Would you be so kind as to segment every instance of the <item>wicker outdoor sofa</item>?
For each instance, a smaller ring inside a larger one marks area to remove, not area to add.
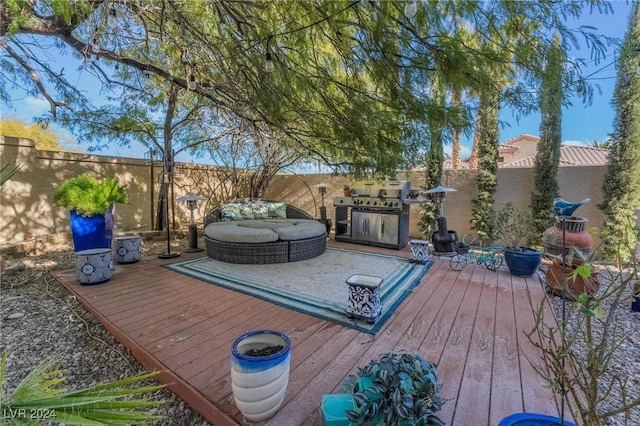
[[[312,258],[320,255],[326,251],[326,227],[302,210],[292,205],[270,201],[246,202],[241,200],[220,204],[204,217],[206,254],[211,258],[229,263],[248,264],[265,264],[291,262]],[[243,217],[238,217],[237,209],[243,212]],[[236,212],[229,215],[227,214],[229,209]],[[262,213],[268,211],[268,215],[258,214],[258,210]],[[272,214],[272,205],[276,213]]]

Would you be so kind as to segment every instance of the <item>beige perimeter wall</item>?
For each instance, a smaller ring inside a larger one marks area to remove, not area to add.
[[[69,212],[53,205],[53,193],[57,185],[69,178],[88,172],[98,177],[115,176],[127,187],[130,204],[116,206],[116,232],[132,232],[152,229],[156,197],[159,189],[158,176],[161,166],[144,160],[63,152],[38,151],[31,140],[6,137],[0,137],[0,164],[22,164],[20,171],[0,189],[0,245],[30,240],[45,235],[69,232]],[[296,175],[283,173],[273,180],[265,198],[283,201],[298,206],[315,217],[319,217],[320,195],[313,186],[323,182],[329,186],[325,199],[328,218],[334,219],[333,197],[341,196],[343,185],[352,182],[351,177],[315,174]],[[175,199],[189,192],[208,197],[208,201],[200,203],[196,216],[200,224],[203,214],[221,202],[238,196],[245,196],[246,192],[229,182],[223,170],[210,166],[179,163],[173,189]],[[578,211],[579,215],[587,218],[592,226],[600,227],[604,218],[596,205],[602,201],[602,182],[606,167],[563,167],[559,171],[560,196],[572,202],[588,197],[593,200]],[[475,188],[476,170],[446,170],[441,185],[458,189],[447,197],[443,205],[449,229],[455,230],[459,236],[472,232],[469,225],[471,204]],[[499,169],[496,202],[497,207],[510,200],[527,207],[533,183],[533,169],[510,169]],[[182,203],[174,203],[175,227],[186,227],[189,222],[189,212]],[[410,180],[414,189],[424,189],[424,172],[412,172],[398,178]],[[411,205],[410,236],[421,237],[417,228],[419,205]]]

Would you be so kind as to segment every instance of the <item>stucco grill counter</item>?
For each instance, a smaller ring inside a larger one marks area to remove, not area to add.
[[[408,244],[409,221],[411,197],[417,196],[417,191],[410,191],[410,181],[384,181],[380,182],[366,181],[354,182],[351,188],[351,195],[346,197],[335,197],[332,202],[335,209],[335,240],[396,249],[404,248]]]

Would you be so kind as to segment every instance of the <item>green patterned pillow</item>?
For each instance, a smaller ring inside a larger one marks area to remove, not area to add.
[[[286,210],[287,204],[285,203],[269,203],[268,206],[268,216],[271,218],[286,218]]]
[[[254,219],[252,203],[248,202],[249,203],[243,203],[239,204],[240,208],[239,211],[241,218],[240,220],[245,220]]]
[[[265,219],[269,218],[269,208],[268,203],[262,202],[254,202],[252,205],[252,210],[253,218],[256,219]]]
[[[221,214],[221,221],[235,221],[243,219],[240,212],[240,204],[234,203],[231,203],[222,205]]]

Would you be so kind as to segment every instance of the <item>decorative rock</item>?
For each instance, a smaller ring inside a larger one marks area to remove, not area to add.
[[[82,284],[98,284],[107,281],[112,277],[113,271],[112,251],[108,248],[99,248],[95,249],[89,249],[76,252],[76,274],[78,281]]]
[[[15,274],[19,272],[24,271],[25,267],[23,263],[16,263],[6,268],[3,272],[6,276],[9,276]]]

